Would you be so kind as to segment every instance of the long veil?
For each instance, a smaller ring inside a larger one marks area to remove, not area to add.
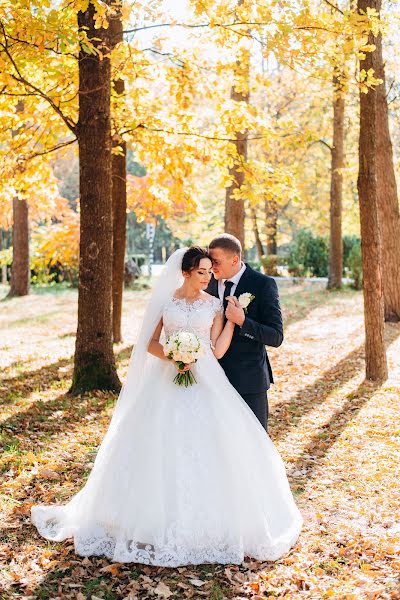
[[[151,374],[152,370],[157,366],[158,359],[147,352],[147,348],[151,338],[162,316],[163,308],[168,299],[172,296],[175,290],[182,284],[183,278],[181,269],[183,256],[188,249],[184,247],[177,250],[170,256],[165,265],[153,288],[152,293],[145,311],[137,343],[131,355],[127,375],[117,401],[109,428],[97,455],[96,462],[100,461],[102,456],[116,433],[119,425],[139,396],[141,392],[143,384]]]

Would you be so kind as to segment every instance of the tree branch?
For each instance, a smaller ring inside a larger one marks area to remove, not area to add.
[[[309,149],[312,145],[320,143],[329,149],[331,153],[333,151],[333,147],[326,142],[326,141],[322,139],[319,139],[312,142],[308,145],[308,147]]]
[[[20,71],[15,61],[8,48],[8,40],[6,31],[2,22],[0,22],[1,28],[3,32],[4,39],[4,43],[0,43],[0,45],[11,63],[17,75],[11,73],[11,77],[17,82],[22,84],[26,87],[33,90],[45,100],[48,102],[53,109],[61,118],[70,130],[76,135],[77,133],[77,124],[72,121],[55,103],[52,98],[25,78]]]
[[[56,151],[62,148],[72,144],[76,142],[77,138],[76,137],[68,141],[64,142],[63,142],[47,150],[39,152],[35,152],[31,153],[24,157],[24,160],[28,161],[36,157],[45,155]]]
[[[342,11],[339,7],[332,3],[328,0],[323,0],[325,3],[338,12],[343,15],[344,15],[344,11]]]
[[[64,53],[55,49],[50,47],[44,46],[44,48],[43,49],[61,56],[69,56],[75,59],[75,60],[79,60],[79,57],[73,53],[69,52]],[[20,38],[16,38],[7,34],[8,39],[12,40],[16,43],[19,43],[27,45],[33,47],[42,51],[37,44],[28,41]]]
[[[226,138],[211,136],[193,132],[183,132],[177,131],[167,130],[160,128],[155,128],[147,126],[143,124],[140,124],[134,128],[126,130],[120,132],[120,135],[130,134],[138,129],[143,129],[154,132],[175,135],[191,137],[196,137],[209,140],[229,142],[235,143],[239,140],[236,138]],[[252,140],[262,139],[270,136],[266,135],[258,135],[256,136],[247,136],[246,140]]]

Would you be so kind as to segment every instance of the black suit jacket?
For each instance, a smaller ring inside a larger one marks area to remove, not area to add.
[[[265,345],[279,347],[283,340],[283,326],[277,284],[273,278],[262,274],[252,269],[247,265],[235,291],[234,296],[238,298],[243,292],[251,292],[255,297],[248,307],[242,328],[236,325],[230,347],[219,362],[231,383],[241,395],[263,392],[267,390],[273,382],[273,375]],[[218,290],[218,281],[212,278],[206,291],[213,296],[219,297]]]

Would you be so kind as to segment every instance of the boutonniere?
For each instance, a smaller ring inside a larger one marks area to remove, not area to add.
[[[255,296],[248,292],[244,292],[246,293],[243,293],[239,296],[238,301],[240,305],[243,309],[245,313],[247,313],[247,309],[250,303],[254,300]]]

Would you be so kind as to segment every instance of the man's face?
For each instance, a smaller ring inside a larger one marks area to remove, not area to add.
[[[241,264],[240,257],[231,252],[225,250],[220,248],[216,248],[214,249],[210,249],[209,252],[212,258],[213,262],[213,269],[214,276],[217,280],[222,279],[228,279],[236,274],[240,269]]]

